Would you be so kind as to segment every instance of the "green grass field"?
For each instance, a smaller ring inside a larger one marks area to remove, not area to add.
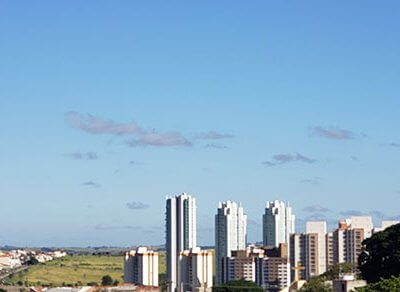
[[[94,283],[101,284],[101,280],[104,275],[110,275],[115,280],[123,283],[123,256],[89,255],[74,255],[52,261],[47,263],[34,266],[27,271],[13,276],[8,279],[8,283],[14,285],[40,285],[47,286],[86,285],[89,283]],[[166,270],[165,263],[165,252],[160,252],[159,259],[159,273],[164,275]]]
[[[101,284],[101,278],[105,275],[109,275],[115,280],[122,282],[123,270],[123,256],[68,256],[64,258],[55,260],[47,263],[34,266],[27,271],[14,276],[9,279],[10,284],[39,285],[50,285],[54,286],[71,285],[86,285],[91,282]]]

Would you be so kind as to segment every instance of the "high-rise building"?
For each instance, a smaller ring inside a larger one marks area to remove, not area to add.
[[[178,278],[179,278],[178,287],[178,292],[195,291],[199,291],[203,292],[207,291],[211,291],[213,283],[213,261],[212,252],[207,250],[202,250],[199,248],[195,248],[187,250],[180,253],[179,262],[180,266]]]
[[[306,222],[306,233],[294,234],[290,235],[290,260],[292,268],[291,277],[295,280],[307,280],[311,277],[320,275],[326,271],[326,222],[320,221]]]
[[[288,256],[288,244],[280,244],[279,248],[262,248],[254,246],[249,246],[245,250],[231,251],[231,257],[225,257],[222,259],[223,267],[223,282],[242,279],[254,282],[258,285],[269,291],[281,291],[281,289],[288,288],[291,282],[290,273],[290,264]]]
[[[327,233],[325,239],[326,237],[326,267],[327,271],[333,264],[334,266],[334,248],[333,233]]]
[[[242,279],[255,282],[256,280],[256,258],[264,256],[264,250],[256,247],[252,246],[247,248],[244,250],[239,250],[231,251],[231,257],[223,257],[222,260],[223,269],[222,282],[226,282],[234,280],[240,280]]]
[[[280,244],[279,248],[265,249],[263,257],[256,257],[256,283],[268,291],[281,291],[284,289],[288,289],[291,283],[291,268],[289,258],[288,244]]]
[[[381,226],[382,227],[376,227],[373,229],[373,233],[377,233],[378,232],[383,231],[387,228],[400,223],[400,221],[394,220],[383,220]]]
[[[178,282],[179,268],[179,256],[182,251],[197,247],[196,246],[196,203],[195,198],[185,193],[181,195],[173,197],[167,197],[166,204],[166,241],[167,263],[167,279],[169,282],[169,291],[175,292],[176,290]]]
[[[290,206],[281,201],[275,200],[267,203],[263,217],[263,245],[271,247],[278,247],[280,243],[284,243],[289,244],[290,234],[295,233],[295,217],[292,213],[292,210]]]
[[[372,234],[373,228],[373,224],[372,217],[370,216],[352,216],[350,217],[351,227],[353,229],[363,229],[364,231],[364,237],[365,239],[370,237]]]
[[[135,250],[130,251],[125,254],[124,265],[124,283],[131,283],[144,286],[151,286],[158,287],[158,279],[159,275],[158,270],[158,253],[151,250],[149,250],[145,247],[140,247]]]
[[[358,256],[360,255],[362,248],[362,241],[372,235],[373,227],[372,218],[369,216],[353,216],[349,219],[339,220],[339,224],[337,229],[333,232],[332,236],[333,258],[333,264],[344,263],[348,263],[357,264],[358,260]]]
[[[222,259],[226,257],[231,257],[231,251],[246,250],[247,228],[247,215],[245,215],[243,208],[235,202],[228,201],[226,202],[220,202],[218,208],[215,218],[215,237],[216,259],[216,283],[221,285],[223,279],[222,277],[224,272],[223,268]]]
[[[318,237],[317,243],[318,245],[317,252],[318,250],[317,259],[317,269],[316,271],[317,275],[324,273],[326,270],[326,243],[327,225],[325,221],[308,221],[310,222],[306,222],[306,233],[309,234],[316,234]]]

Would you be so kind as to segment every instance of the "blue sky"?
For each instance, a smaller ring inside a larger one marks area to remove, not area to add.
[[[400,34],[399,1],[147,1],[28,1],[2,0],[0,4],[0,164],[0,245],[61,246],[160,244],[164,242],[164,218],[165,196],[188,192],[196,197],[198,205],[199,244],[212,244],[214,215],[218,202],[230,199],[242,202],[249,219],[249,241],[261,240],[261,218],[266,201],[280,199],[290,202],[298,219],[299,231],[307,219],[326,219],[332,226],[336,220],[354,214],[371,214],[378,223],[381,218],[398,218],[400,198]]]

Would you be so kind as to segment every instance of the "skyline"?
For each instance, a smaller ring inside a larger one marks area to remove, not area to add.
[[[164,196],[186,192],[196,197],[199,246],[213,243],[213,222],[219,201],[240,201],[248,217],[248,236],[250,242],[262,240],[262,216],[266,202],[274,200],[289,201],[300,227],[306,228],[304,220],[326,218],[329,228],[337,219],[359,214],[371,214],[375,219],[400,218],[398,207],[400,200],[400,137],[396,126],[400,124],[400,67],[399,2],[360,1],[327,3],[316,1],[255,1],[248,3],[229,1],[190,3],[179,1],[164,2],[122,1],[117,6],[103,1],[34,1],[0,1],[0,111],[2,135],[0,146],[0,195],[0,245],[35,246],[73,246],[162,244],[164,240]]]

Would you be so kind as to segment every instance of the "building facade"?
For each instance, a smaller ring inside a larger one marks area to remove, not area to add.
[[[310,221],[306,223],[306,234],[312,234],[317,235],[318,239],[314,243],[318,245],[315,249],[317,251],[316,258],[317,266],[315,270],[315,274],[311,272],[311,275],[319,275],[326,272],[326,243],[327,225],[325,221]],[[312,238],[310,238],[309,247],[311,253],[314,249],[312,245]]]
[[[212,252],[207,250],[202,250],[199,248],[194,248],[192,249],[186,250],[180,253],[179,260],[180,270],[179,268],[178,283],[178,292],[195,291],[211,291],[213,284],[213,259]]]
[[[306,233],[302,233],[292,234],[290,237],[290,262],[292,267],[291,278],[295,280],[307,280],[311,277],[320,275],[326,271],[326,222],[306,222]]]
[[[263,217],[263,245],[271,247],[278,247],[280,243],[284,243],[289,244],[290,233],[291,234],[295,232],[295,217],[292,213],[292,210],[290,206],[281,201],[275,200],[267,203]]]
[[[246,250],[247,230],[247,216],[241,206],[235,202],[228,201],[226,202],[220,202],[218,208],[215,218],[215,238],[216,260],[216,283],[219,284],[223,283],[224,266],[222,262],[222,258],[231,257],[231,251]]]
[[[159,273],[158,266],[159,262],[158,253],[151,250],[149,250],[145,247],[140,247],[135,250],[130,251],[125,254],[124,265],[124,282],[139,285],[145,286],[149,286],[158,287],[158,282]]]
[[[176,291],[178,282],[179,268],[179,257],[181,252],[191,249],[196,247],[197,242],[196,241],[197,234],[196,233],[196,203],[195,198],[185,193],[181,195],[172,197],[167,197],[166,204],[166,242],[167,264],[166,268],[167,270],[167,279],[169,282],[169,291]]]
[[[289,287],[291,283],[291,267],[289,257],[288,244],[280,244],[279,248],[265,249],[263,257],[256,258],[256,283],[268,291],[280,291],[284,289]]]
[[[256,282],[256,259],[264,257],[264,250],[253,246],[252,246],[242,250],[231,251],[231,257],[222,257],[222,263],[223,267],[222,271],[222,283],[234,280],[239,280],[243,279],[249,281]]]

